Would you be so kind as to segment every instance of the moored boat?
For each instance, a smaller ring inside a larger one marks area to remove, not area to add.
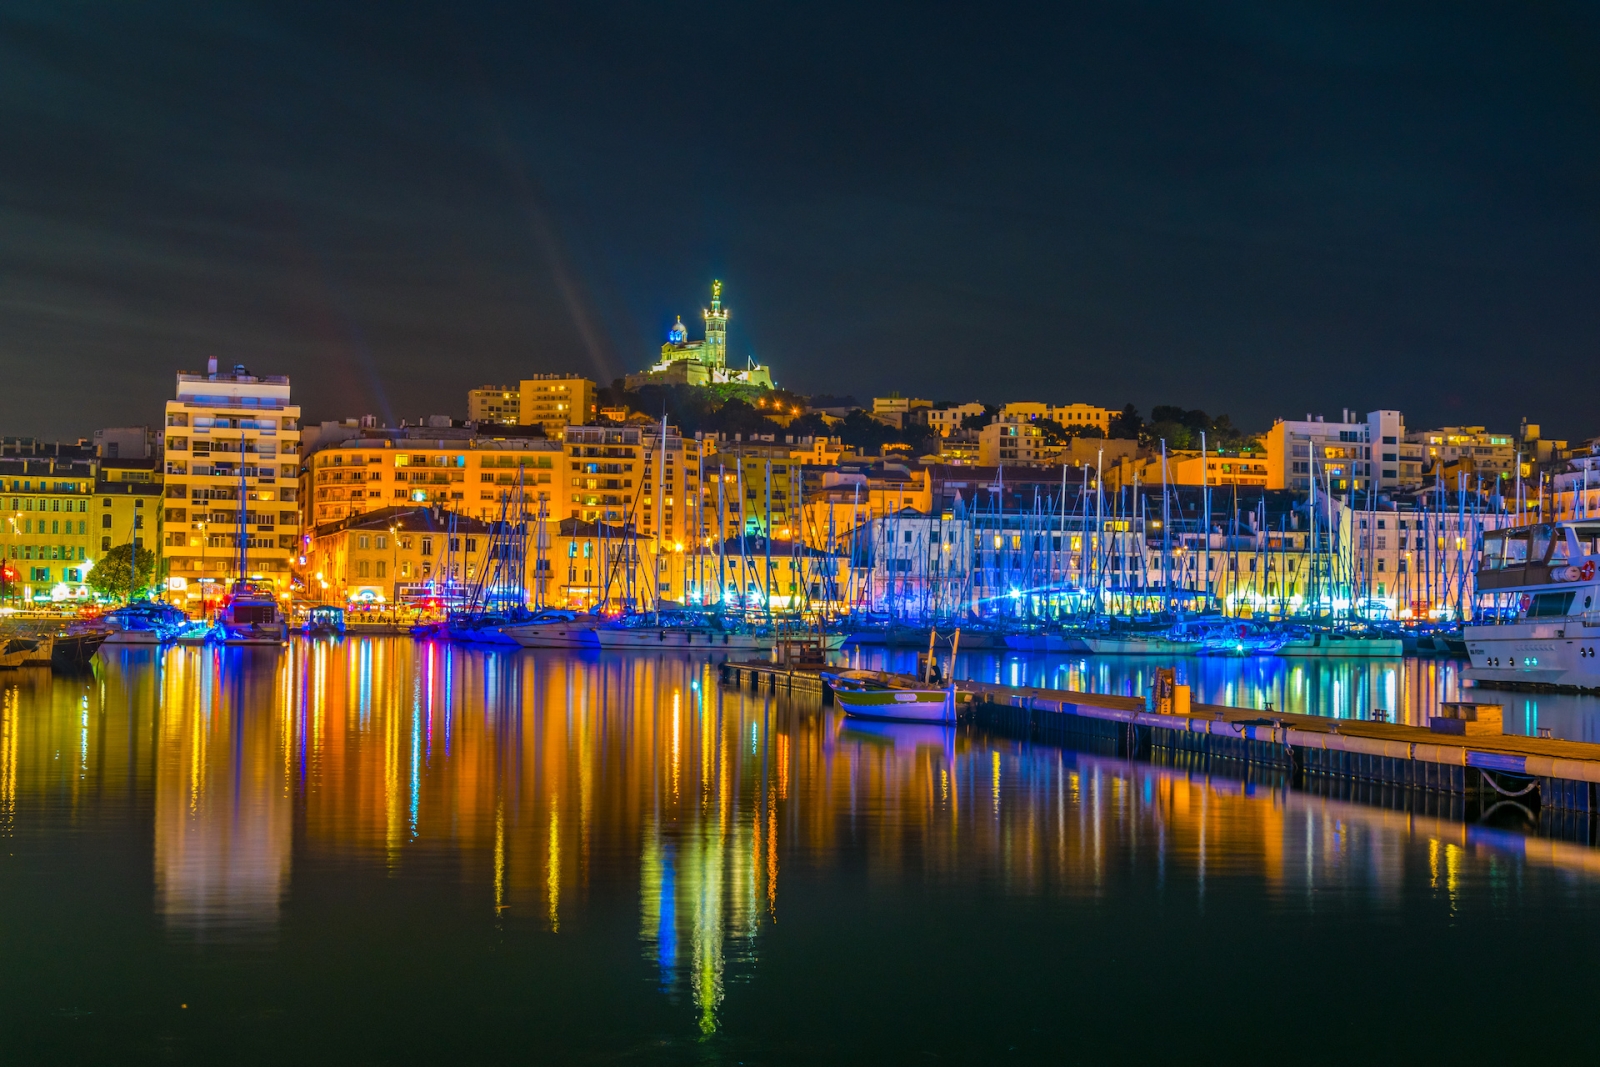
[[[848,715],[859,718],[895,722],[953,724],[957,721],[955,691],[953,686],[941,689],[913,687],[894,687],[868,683],[853,684],[850,679],[841,678],[832,683],[834,700]]]
[[[342,607],[328,605],[317,605],[311,607],[301,628],[303,634],[309,637],[330,636],[342,636],[345,631],[345,613]]]
[[[562,609],[544,609],[538,611],[527,621],[504,626],[501,632],[523,647],[540,648],[601,648],[601,643],[596,631],[606,622],[602,616]]]
[[[1463,628],[1471,664],[1464,676],[1475,681],[1511,686],[1550,687],[1568,690],[1600,690],[1600,520],[1589,519],[1537,524],[1485,533],[1476,580],[1478,621]]]
[[[1277,655],[1289,657],[1342,658],[1399,658],[1405,653],[1400,638],[1369,633],[1332,631],[1310,631],[1289,636],[1277,649]]]
[[[1130,635],[1106,635],[1085,636],[1084,640],[1090,651],[1096,654],[1127,655],[1194,655],[1200,646],[1199,640],[1175,639],[1160,635]]]
[[[235,582],[218,614],[217,626],[224,644],[232,646],[279,646],[287,641],[288,627],[273,589],[269,584],[240,580]]]
[[[187,615],[179,609],[167,604],[148,601],[137,601],[107,613],[102,620],[108,629],[104,643],[111,645],[159,645],[172,639],[189,621]]]

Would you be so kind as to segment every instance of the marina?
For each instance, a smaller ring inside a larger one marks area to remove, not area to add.
[[[87,681],[38,669],[0,674],[1,898],[6,900],[13,966],[0,981],[0,1025],[25,1036],[12,1053],[39,1062],[164,1039],[265,1063],[314,1040],[330,1056],[502,1058],[516,1044],[624,1058],[643,1047],[656,1062],[880,1063],[939,1058],[1181,1057],[1192,1044],[1176,1027],[1131,1035],[1113,1010],[1173,959],[1214,967],[1237,998],[1276,996],[1285,943],[1317,955],[1319,980],[1342,985],[1401,970],[1425,947],[1446,970],[1538,957],[1548,967],[1578,967],[1594,947],[1582,917],[1600,898],[1592,815],[1553,805],[1542,789],[1498,808],[1468,763],[1459,777],[1398,787],[1308,757],[1394,758],[1331,748],[1332,741],[1413,744],[1416,728],[1283,716],[1302,771],[1289,771],[1272,726],[1239,736],[1240,712],[1144,713],[1133,700],[970,682],[974,713],[958,727],[851,720],[803,684],[771,685],[806,668],[726,663],[686,650],[628,653],[482,648],[400,637],[294,638],[279,652],[221,646],[113,649]],[[1496,1036],[1416,1032],[1415,1013],[1446,1010],[1454,995],[1432,981],[1364,1010],[1364,1040],[1399,1052],[1509,1054],[1512,1044],[1578,1032],[1577,991],[1550,990],[1551,1020],[1514,1015]],[[410,990],[448,968],[434,1011],[493,1014],[496,1026],[452,1033],[408,1028]],[[1527,739],[1437,738],[1445,746],[1554,759],[1592,748]],[[909,1040],[878,1025],[882,1011],[912,1012],[948,1002],[949,1019]],[[990,978],[954,994],[924,960],[930,939],[949,968]],[[885,990],[868,1011],[850,987],[817,980],[842,968]],[[1242,1037],[1237,1054],[1271,1056],[1279,1036]],[[1089,1008],[1066,1027],[1049,1020],[1063,997]],[[1173,1016],[1199,1019],[1186,999]]]

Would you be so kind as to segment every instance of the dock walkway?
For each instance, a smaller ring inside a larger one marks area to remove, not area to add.
[[[1294,777],[1325,776],[1462,795],[1492,793],[1557,810],[1600,813],[1600,744],[1510,735],[1448,735],[1413,726],[1195,703],[1187,713],[1152,713],[1141,698],[1052,689],[1005,686],[958,680],[957,690],[970,695],[971,720],[978,725],[1025,733],[1043,740],[1097,739],[1113,741],[1120,754],[1137,757],[1159,749],[1220,757],[1282,770]],[[736,686],[770,692],[830,694],[816,668],[791,668],[768,663],[724,663],[720,668],[723,680]]]

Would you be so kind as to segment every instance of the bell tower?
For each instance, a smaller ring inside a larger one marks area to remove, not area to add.
[[[726,365],[726,336],[728,313],[722,306],[721,295],[722,286],[720,281],[713,280],[711,308],[704,312],[706,324],[703,362],[715,369],[724,369]]]

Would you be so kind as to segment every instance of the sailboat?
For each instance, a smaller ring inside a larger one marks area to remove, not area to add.
[[[229,591],[219,612],[217,625],[225,645],[242,646],[281,646],[287,642],[288,626],[271,583],[248,580],[248,521],[244,458],[246,453],[241,438],[239,500],[238,575]]]

